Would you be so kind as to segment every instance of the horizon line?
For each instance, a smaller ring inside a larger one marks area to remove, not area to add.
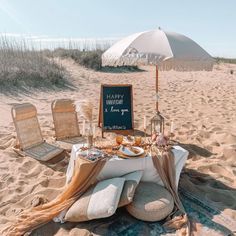
[[[62,47],[63,48],[71,48],[72,44],[78,44],[75,46],[79,46],[79,49],[83,49],[85,47],[92,49],[97,45],[95,44],[101,44],[98,46],[103,47],[112,46],[114,43],[123,38],[124,37],[86,37],[51,37],[47,35],[32,35],[28,34],[10,33],[4,33],[0,32],[0,37],[6,37],[6,39],[15,39],[20,41],[24,41],[25,40],[30,42],[28,43],[32,43],[36,45],[30,45],[31,47],[35,46],[41,50],[43,49],[47,49],[51,50]],[[236,55],[234,56],[230,56],[223,53],[217,55],[216,53],[211,53],[212,57],[216,57],[230,59],[236,59]],[[76,47],[72,49],[76,49],[78,47]]]

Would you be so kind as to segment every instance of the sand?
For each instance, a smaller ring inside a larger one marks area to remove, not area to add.
[[[201,196],[212,202],[231,217],[236,219],[236,102],[236,65],[226,64],[215,65],[213,72],[180,72],[172,71],[159,73],[160,81],[160,109],[166,119],[166,127],[168,131],[173,120],[176,128],[175,139],[182,143],[190,152],[190,156],[186,164],[186,168],[183,175],[187,180]],[[135,127],[142,130],[144,113],[149,119],[153,116],[155,109],[155,69],[151,67],[143,67],[144,72],[122,73],[108,73],[96,72],[80,67],[71,60],[63,60],[62,63],[72,76],[72,80],[76,87],[75,89],[57,92],[41,92],[31,91],[31,93],[18,95],[7,95],[0,94],[0,229],[8,222],[15,218],[15,215],[24,209],[53,199],[63,188],[65,181],[65,174],[62,168],[52,169],[29,157],[19,157],[10,149],[15,143],[15,133],[10,113],[11,105],[20,102],[30,102],[37,107],[39,120],[43,135],[48,142],[53,142],[52,138],[54,134],[50,106],[53,99],[60,98],[70,98],[76,100],[87,98],[91,100],[95,107],[94,122],[98,117],[98,108],[101,83],[115,84],[128,83],[133,84],[134,98],[134,111]],[[60,229],[55,231],[55,235],[68,235],[70,230]],[[76,234],[76,229],[70,231],[70,235]],[[230,70],[234,70],[234,75],[230,74]]]

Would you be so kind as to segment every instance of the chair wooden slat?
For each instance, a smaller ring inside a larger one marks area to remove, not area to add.
[[[43,140],[42,135],[37,116],[37,111],[35,106],[29,103],[23,103],[25,104],[20,104],[13,106],[11,111],[13,120],[15,126],[17,137],[19,144],[18,146],[12,149],[20,155],[29,156],[40,161],[49,161],[53,159],[60,161],[61,157],[58,160],[57,157],[65,151],[63,149],[53,145],[49,144]]]
[[[55,136],[56,140],[67,143],[70,147],[69,146],[68,150],[71,149],[72,144],[77,143],[76,140],[81,139],[80,131],[79,128],[77,115],[75,106],[72,100],[68,99],[60,99],[53,101],[51,105],[53,120],[55,131]]]
[[[13,106],[11,111],[13,120],[16,130],[17,135],[21,149],[24,150],[31,147],[39,144],[44,142],[38,120],[37,115],[37,111],[35,106],[29,103],[23,103],[25,104],[21,104]]]

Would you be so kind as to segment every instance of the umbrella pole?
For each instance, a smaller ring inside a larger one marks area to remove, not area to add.
[[[158,103],[158,67],[156,64],[156,112],[160,111],[159,110]]]

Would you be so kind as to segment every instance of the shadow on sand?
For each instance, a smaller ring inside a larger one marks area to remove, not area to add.
[[[198,146],[194,144],[189,144],[179,143],[179,142],[176,144],[180,146],[188,151],[189,151],[189,158],[191,158],[193,156],[197,155],[203,157],[209,157],[213,155],[214,153],[211,152],[204,148]]]
[[[103,67],[99,70],[100,72],[109,73],[130,73],[141,72],[145,72],[147,71],[139,68],[140,67],[134,66],[121,66],[117,67]]]
[[[54,85],[48,84],[43,85],[34,87],[31,87],[22,85],[14,86],[7,85],[3,86],[0,87],[0,94],[6,95],[6,96],[15,98],[18,97],[23,96],[27,96],[29,97],[33,95],[31,94],[35,94],[38,92],[45,92],[60,91],[64,91],[66,90],[71,91],[75,91],[77,88],[74,84],[69,81],[64,81],[63,84]]]

